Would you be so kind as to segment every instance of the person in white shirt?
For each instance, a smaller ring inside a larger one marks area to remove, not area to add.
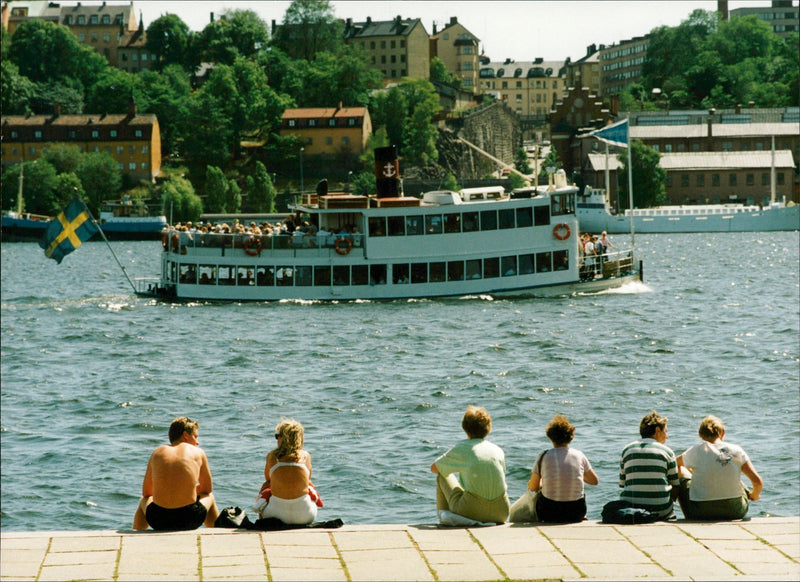
[[[756,471],[744,450],[737,445],[724,442],[725,428],[723,423],[719,418],[709,415],[702,420],[698,432],[703,442],[693,446],[677,457],[677,463],[682,475],[678,501],[686,519],[711,520],[730,520],[743,518],[747,512],[750,501],[758,500],[763,487],[763,481]],[[741,480],[742,472],[750,480],[752,487],[751,491],[746,490]]]

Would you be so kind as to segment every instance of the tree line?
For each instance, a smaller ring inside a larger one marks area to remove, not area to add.
[[[161,131],[164,167],[157,184],[130,184],[120,177],[104,180],[100,192],[83,182],[90,174],[77,169],[97,164],[117,174],[109,154],[79,154],[79,163],[53,165],[53,154],[40,159],[41,169],[26,166],[25,197],[28,211],[50,215],[68,201],[68,194],[78,188],[96,212],[102,200],[117,197],[122,189],[137,198],[158,200],[172,210],[175,220],[196,220],[201,212],[274,212],[278,189],[296,190],[302,144],[296,138],[279,136],[281,115],[285,108],[359,106],[368,108],[375,129],[367,153],[340,170],[354,191],[368,192],[374,189],[372,148],[395,143],[406,166],[433,164],[438,158],[434,117],[440,110],[438,96],[429,80],[407,79],[388,89],[382,88],[381,73],[369,67],[359,46],[344,43],[342,22],[336,18],[329,0],[294,0],[273,36],[267,24],[252,10],[228,10],[195,33],[175,14],[165,14],[146,27],[147,51],[157,57],[152,69],[131,73],[111,67],[104,58],[82,43],[65,26],[35,18],[22,22],[13,34],[2,34],[1,105],[4,114],[52,114],[58,104],[63,114],[125,112],[132,97],[140,112],[156,114]],[[674,107],[723,106],[753,100],[759,106],[797,105],[798,52],[754,17],[719,23],[714,12],[696,11],[679,27],[654,29],[640,86],[630,87],[622,97],[623,104],[652,108],[665,105],[653,99],[652,88],[658,87]],[[14,207],[17,180],[4,174],[2,182],[2,208]],[[431,63],[431,79],[455,82],[436,57]],[[37,172],[52,174],[44,165],[51,164],[57,181],[35,178]],[[258,143],[257,153],[242,148],[242,142]]]

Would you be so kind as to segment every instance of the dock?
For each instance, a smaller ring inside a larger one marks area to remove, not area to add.
[[[0,581],[90,580],[139,581],[285,580],[364,581],[414,580],[429,581],[608,580],[800,580],[800,517],[759,517],[732,522],[696,522],[682,520],[643,525],[607,525],[593,520],[571,525],[517,524],[470,528],[444,528],[433,525],[346,525],[337,529],[301,529],[273,532],[203,528],[188,532],[137,532],[129,529],[93,531],[0,532]]]

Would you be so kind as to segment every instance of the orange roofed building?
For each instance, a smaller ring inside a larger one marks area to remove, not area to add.
[[[300,139],[307,155],[334,154],[350,154],[361,155],[366,149],[367,141],[372,132],[372,125],[368,110],[364,107],[344,107],[340,104],[337,108],[308,108],[286,109],[282,116],[280,133],[282,137],[294,135]]]

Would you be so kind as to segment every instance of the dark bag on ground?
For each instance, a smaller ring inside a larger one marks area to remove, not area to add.
[[[343,521],[339,518],[327,521],[317,522],[303,525],[287,524],[276,518],[272,517],[258,519],[255,523],[251,523],[246,527],[251,530],[268,531],[280,531],[294,529],[314,528],[325,529],[333,529],[342,527],[344,525]]]
[[[602,511],[602,522],[608,524],[636,524],[653,523],[660,519],[659,515],[643,508],[634,507],[628,502],[621,500],[616,500],[605,504]]]
[[[239,507],[228,507],[220,511],[221,512],[213,525],[217,528],[250,528],[252,525],[244,510]]]

